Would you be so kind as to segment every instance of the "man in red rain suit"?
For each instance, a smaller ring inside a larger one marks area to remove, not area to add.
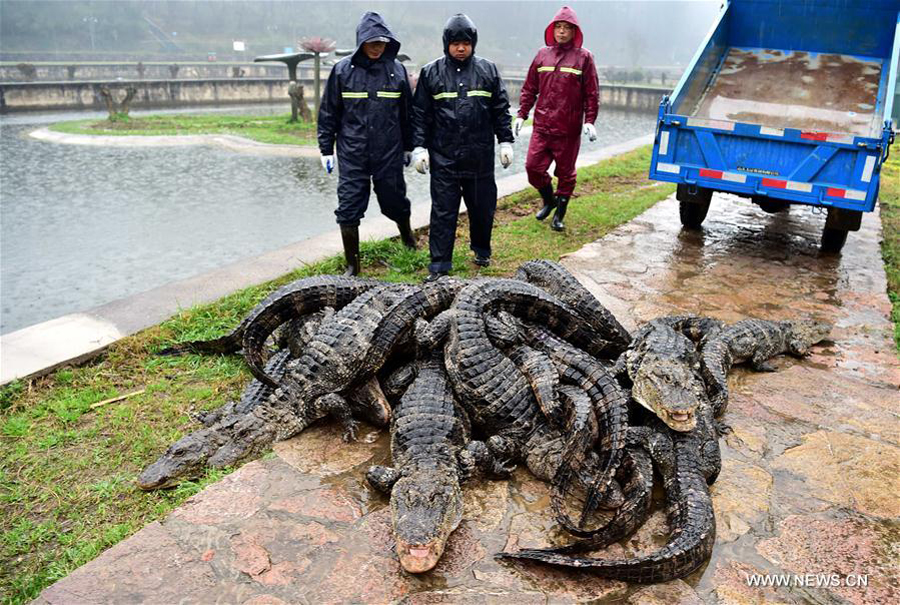
[[[551,227],[558,232],[565,229],[563,221],[576,181],[575,164],[580,146],[580,136],[582,132],[593,142],[596,138],[595,122],[598,111],[598,79],[593,54],[582,47],[583,37],[574,11],[568,7],[562,7],[544,31],[545,46],[539,50],[529,69],[520,97],[520,105],[514,128],[517,136],[536,100],[533,131],[526,160],[526,168],[530,184],[537,188],[543,200],[543,206],[536,215],[537,220],[544,220],[555,208],[555,212]],[[559,180],[555,196],[548,170],[551,160],[556,162],[555,174]]]

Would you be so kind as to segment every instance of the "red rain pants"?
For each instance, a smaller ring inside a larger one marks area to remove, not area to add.
[[[552,182],[548,170],[552,160],[556,163],[554,174],[558,178],[557,195],[571,196],[574,190],[576,182],[576,172],[575,165],[580,147],[581,139],[580,132],[572,136],[558,136],[543,134],[534,129],[529,145],[526,161],[526,169],[529,183],[539,190]]]

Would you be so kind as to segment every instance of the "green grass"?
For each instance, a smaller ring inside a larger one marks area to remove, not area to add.
[[[892,156],[887,163],[882,166],[879,204],[883,231],[882,236],[882,252],[887,279],[888,295],[892,304],[892,319],[894,323],[894,336],[898,357],[900,357],[900,154],[900,144],[894,146]]]
[[[136,135],[141,136],[164,135],[229,134],[240,136],[262,143],[277,144],[315,145],[316,137],[315,123],[298,121],[294,123],[289,122],[289,115],[273,116],[184,115],[156,115],[136,117],[118,116],[115,121],[94,119],[63,122],[51,125],[50,130],[71,134],[94,135]]]
[[[168,491],[142,492],[133,485],[137,474],[171,443],[199,426],[190,417],[196,411],[214,408],[238,396],[251,377],[239,357],[193,355],[165,357],[154,355],[162,348],[180,341],[219,336],[230,330],[270,291],[298,277],[342,271],[343,261],[335,256],[265,284],[248,288],[210,304],[184,310],[162,324],[117,342],[100,358],[84,366],[61,369],[48,376],[29,382],[16,382],[0,389],[0,602],[21,603],[33,599],[44,588],[150,522],[164,518],[176,505],[230,471],[217,471]],[[539,201],[533,189],[500,200],[493,240],[495,263],[482,275],[510,275],[521,262],[538,256],[555,259],[593,240],[669,195],[675,187],[646,180],[650,151],[645,148],[579,171],[579,196],[571,202],[565,234],[556,233],[532,218]],[[362,243],[361,252],[364,274],[394,281],[418,281],[427,275],[428,255],[422,233],[419,251],[408,251],[395,239]],[[454,257],[455,275],[470,276],[480,272],[469,260],[467,224],[462,218]],[[143,389],[144,393],[93,409],[90,404]]]

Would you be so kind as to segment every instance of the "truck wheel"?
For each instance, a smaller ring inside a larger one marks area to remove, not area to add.
[[[680,183],[677,187],[676,198],[680,201],[679,208],[680,219],[683,226],[688,229],[699,229],[707,215],[711,201],[712,190],[708,189],[688,186]]]
[[[680,202],[679,210],[681,223],[686,229],[700,229],[703,222],[708,212],[709,205],[696,204],[684,202]]]
[[[848,230],[844,229],[825,227],[822,232],[821,245],[821,251],[825,253],[839,253],[842,249],[846,241]]]

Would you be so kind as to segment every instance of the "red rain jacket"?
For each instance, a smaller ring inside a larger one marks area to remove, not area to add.
[[[518,117],[526,120],[537,98],[534,119],[534,129],[542,134],[571,136],[580,134],[583,123],[595,123],[598,111],[599,88],[597,72],[592,53],[582,47],[583,37],[577,18],[573,10],[564,6],[559,10],[545,30],[544,38],[547,45],[539,50],[529,69],[521,94]],[[564,45],[556,44],[553,33],[554,25],[558,21],[565,21],[575,26],[575,34],[571,42]]]

